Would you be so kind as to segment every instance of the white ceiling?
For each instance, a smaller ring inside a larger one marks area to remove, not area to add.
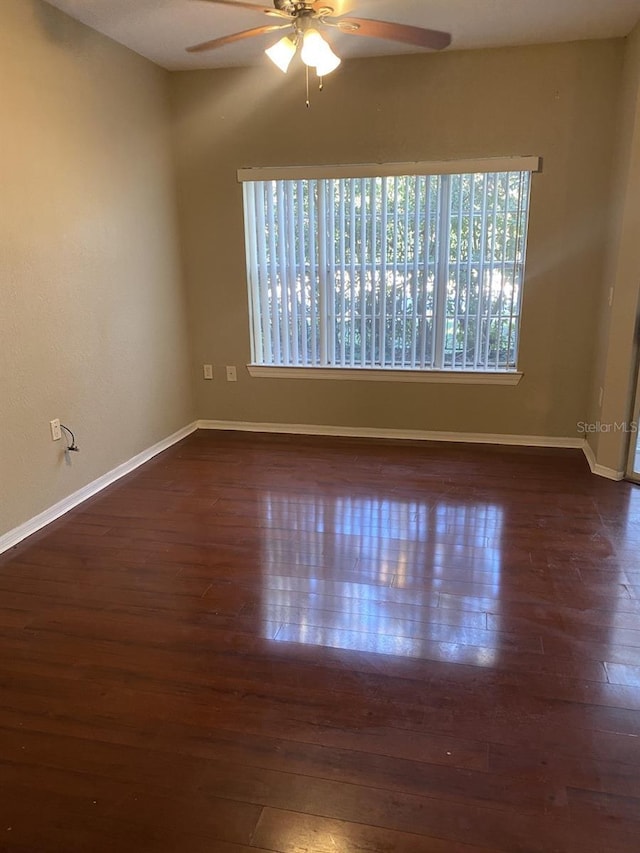
[[[452,50],[543,43],[626,36],[640,18],[640,0],[349,0],[356,16],[385,20],[449,31],[453,36]],[[258,12],[197,0],[46,0],[52,5],[167,69],[211,68],[233,65],[249,65],[263,60],[262,51],[276,41],[279,35],[258,36],[205,54],[188,55],[183,48],[189,45],[277,21]],[[331,32],[331,39],[342,58],[417,52],[400,44]],[[271,6],[271,0],[266,0],[265,6]]]

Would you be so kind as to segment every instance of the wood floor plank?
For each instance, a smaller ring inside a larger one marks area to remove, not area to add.
[[[611,683],[629,686],[629,687],[640,688],[640,650],[634,655],[629,653],[629,659],[633,661],[638,661],[638,664],[623,664],[606,661],[605,666],[608,678]],[[612,651],[619,652],[618,647]]]
[[[453,842],[446,840],[388,830],[372,826],[268,808],[264,811],[254,835],[254,843],[265,844],[278,853],[299,853],[304,850],[316,853],[334,853],[338,850],[347,850],[351,853],[387,853],[392,850],[404,853],[495,853],[495,849]]]

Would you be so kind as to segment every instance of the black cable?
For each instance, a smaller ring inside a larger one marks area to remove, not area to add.
[[[60,424],[61,428],[65,430],[66,432],[70,434],[71,438],[71,445],[67,444],[67,449],[70,451],[79,452],[79,448],[76,444],[75,438],[74,434],[71,429],[70,429],[63,424]]]

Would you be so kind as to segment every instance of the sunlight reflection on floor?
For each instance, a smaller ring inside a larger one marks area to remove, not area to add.
[[[502,513],[500,507],[485,503],[452,504],[442,500],[435,503],[354,497],[310,499],[308,495],[293,496],[271,493],[263,500],[263,594],[262,617],[271,637],[274,622],[282,625],[274,638],[279,642],[293,642],[373,653],[492,665],[499,650],[491,647],[472,596],[459,595],[456,608],[440,608],[439,592],[452,571],[458,580],[483,583],[483,598],[496,600],[492,612],[499,613]]]

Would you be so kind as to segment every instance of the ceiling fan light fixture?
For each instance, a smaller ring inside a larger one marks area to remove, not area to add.
[[[296,53],[297,49],[295,42],[289,36],[285,36],[274,45],[266,50],[265,53],[269,58],[283,73],[287,73],[290,65]]]
[[[324,77],[336,70],[341,63],[341,59],[336,55],[328,43],[325,40],[325,48],[322,53],[322,55],[316,66],[316,72],[319,77]]]
[[[309,27],[304,33],[301,54],[301,58],[306,66],[316,68],[325,56],[325,49],[330,48],[319,32],[314,27]]]

